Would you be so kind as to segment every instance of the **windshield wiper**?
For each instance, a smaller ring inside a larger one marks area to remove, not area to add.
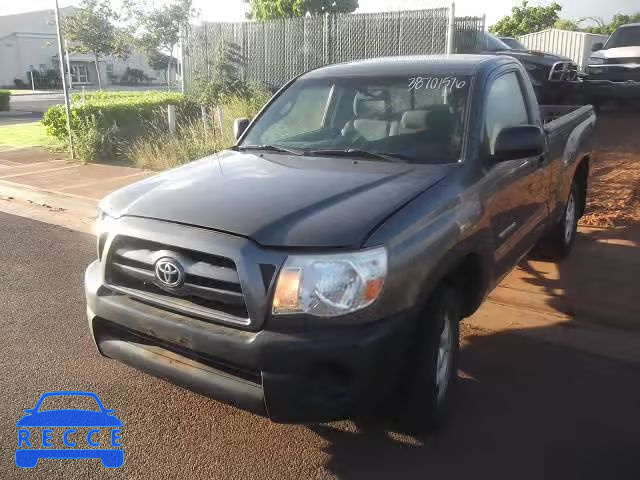
[[[255,145],[242,145],[232,148],[235,150],[243,151],[246,150],[264,150],[268,151],[277,152],[288,153],[296,155],[303,155],[306,153],[301,150],[287,148],[285,147],[267,144],[257,144]]]
[[[364,157],[387,161],[404,163],[412,158],[401,154],[391,153],[374,152],[360,149],[351,149],[323,149],[306,151],[305,154],[310,155],[344,156],[347,157]]]

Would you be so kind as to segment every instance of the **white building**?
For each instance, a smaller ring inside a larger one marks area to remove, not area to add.
[[[15,87],[17,79],[30,87],[32,71],[44,73],[48,70],[59,71],[58,51],[54,10],[44,10],[0,17],[0,87]],[[148,64],[145,55],[134,50],[126,60],[107,57],[101,58],[99,63],[102,85],[118,84],[123,82],[127,68],[141,70],[145,77],[145,84],[166,84],[165,72],[153,70]],[[72,86],[89,85],[97,85],[96,67],[93,57],[88,55],[70,53],[67,61],[65,56],[65,70],[69,66],[71,73],[68,77]],[[73,6],[61,10],[62,17],[73,12]],[[172,72],[171,81],[175,81],[175,72]]]

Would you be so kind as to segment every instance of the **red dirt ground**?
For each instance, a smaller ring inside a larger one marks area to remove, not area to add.
[[[586,226],[609,227],[627,226],[640,223],[640,111],[610,110],[599,113],[597,130],[594,140],[586,215],[580,220],[580,225]]]

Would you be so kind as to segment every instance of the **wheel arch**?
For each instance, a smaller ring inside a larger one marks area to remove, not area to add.
[[[580,161],[575,169],[573,179],[579,187],[580,197],[578,205],[578,216],[582,217],[585,211],[586,207],[587,194],[590,163],[590,155],[585,155]]]

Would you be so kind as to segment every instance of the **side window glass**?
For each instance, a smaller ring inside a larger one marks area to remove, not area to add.
[[[526,105],[521,87],[515,72],[511,72],[495,79],[490,88],[488,93],[485,114],[485,133],[490,152],[493,153],[494,149],[495,141],[499,133],[503,128],[529,124],[529,120]]]

